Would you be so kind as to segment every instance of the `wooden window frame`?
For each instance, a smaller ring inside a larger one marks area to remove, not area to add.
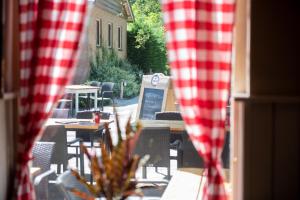
[[[1,82],[0,87],[0,97],[2,113],[1,118],[5,117],[5,121],[1,124],[1,134],[2,146],[1,150],[5,150],[6,156],[2,158],[2,167],[1,174],[5,171],[7,172],[3,178],[0,190],[1,190],[1,196],[6,199],[12,199],[14,195],[14,186],[16,159],[16,147],[17,135],[19,127],[19,116],[18,112],[19,92],[19,80],[20,76],[19,65],[19,56],[20,58],[19,49],[19,0],[12,0],[10,1],[2,1],[1,4],[1,43],[1,69],[0,78]]]

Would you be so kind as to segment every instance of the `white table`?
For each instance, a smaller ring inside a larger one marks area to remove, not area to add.
[[[200,199],[202,194],[201,195],[201,190],[203,186],[201,183],[201,179],[202,177],[193,173],[186,172],[177,170],[174,174],[166,189],[163,194],[163,195],[160,200],[181,200],[186,199],[193,200]],[[203,179],[205,178],[204,176]],[[204,179],[202,182],[203,183]]]
[[[92,86],[86,85],[69,85],[65,87],[65,93],[75,94],[75,113],[76,115],[79,110],[79,94],[88,94],[93,93],[95,95],[94,102],[94,108],[96,111],[97,107],[97,96],[98,90],[102,89],[99,87]]]
[[[196,200],[200,199],[203,195],[202,193],[204,185],[206,181],[206,176],[202,176],[203,174],[203,170],[205,169],[199,168],[179,168],[174,174],[169,183],[161,198],[161,200],[181,200],[185,199],[192,200]],[[231,184],[227,181],[229,181],[229,172],[228,168],[223,170],[225,177],[225,190],[226,188],[228,194],[232,193],[231,192]]]

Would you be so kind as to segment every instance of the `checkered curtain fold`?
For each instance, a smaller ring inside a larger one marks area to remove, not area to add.
[[[35,199],[34,191],[30,179],[30,175],[28,167],[28,162],[31,158],[31,150],[35,140],[41,132],[43,125],[50,115],[53,107],[62,94],[65,85],[69,83],[75,68],[76,59],[84,21],[86,9],[87,0],[19,0],[20,23],[20,103],[19,116],[20,122],[20,130],[17,139],[17,153],[18,159],[17,161],[15,187],[17,200],[28,200]]]
[[[207,200],[219,200],[227,199],[222,172],[221,156],[224,140],[225,128],[226,108],[230,87],[232,40],[232,36],[235,8],[235,4],[234,0],[163,0],[164,21],[166,29],[166,33],[169,63],[171,67],[176,96],[180,104],[181,110],[186,126],[187,131],[193,143],[199,154],[203,157],[207,171],[207,180],[204,186],[202,199]]]

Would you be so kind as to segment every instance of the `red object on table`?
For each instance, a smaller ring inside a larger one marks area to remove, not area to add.
[[[94,116],[94,122],[97,124],[101,123],[100,122],[100,117],[99,113],[95,113]]]

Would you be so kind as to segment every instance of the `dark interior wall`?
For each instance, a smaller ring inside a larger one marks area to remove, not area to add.
[[[300,53],[299,49],[300,45],[300,1],[296,0],[289,0],[283,1],[275,0],[251,0],[251,38],[250,42],[251,54],[250,62],[251,80],[251,94],[258,95],[300,95],[300,85],[298,80],[300,79]]]
[[[275,102],[249,101],[245,103],[245,121],[244,154],[245,161],[244,164],[244,200],[266,200],[299,199],[300,179],[300,112],[300,103],[292,102]]]
[[[250,21],[246,21],[250,27],[250,47],[249,56],[244,59],[250,63],[250,97],[234,99],[234,128],[233,126],[234,148],[233,162],[234,183],[241,183],[237,186],[234,186],[234,199],[243,200],[263,200],[300,199],[300,78],[300,1],[294,0],[281,1],[277,0],[246,0],[250,6]]]

